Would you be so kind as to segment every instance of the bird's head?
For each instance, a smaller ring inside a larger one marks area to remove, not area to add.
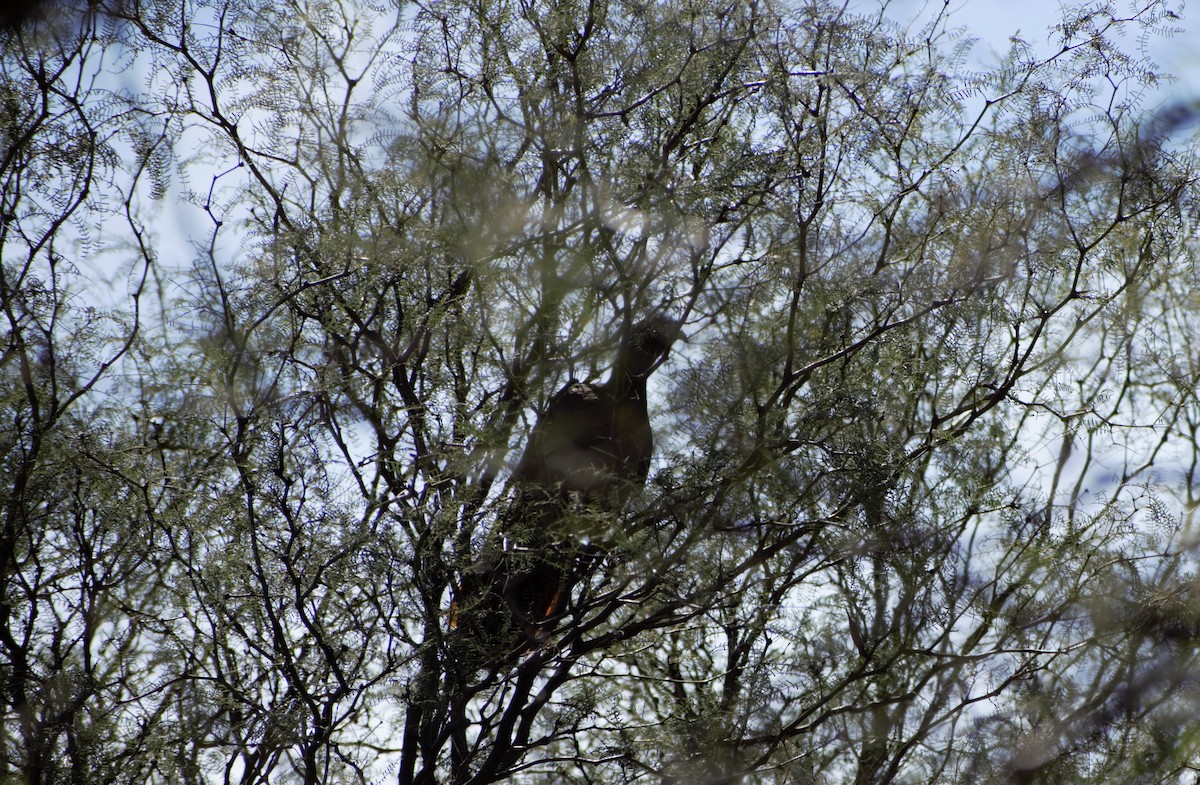
[[[618,363],[631,378],[644,378],[654,371],[666,357],[675,341],[680,340],[682,323],[662,313],[656,313],[634,324],[622,343]]]

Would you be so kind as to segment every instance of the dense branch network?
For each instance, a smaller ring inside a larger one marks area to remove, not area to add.
[[[647,380],[664,359],[680,332],[680,324],[660,313],[633,325],[621,342],[608,379],[603,384],[572,380],[553,396],[529,437],[528,445],[514,471],[515,495],[478,562],[465,569],[452,613],[456,626],[469,616],[463,627],[494,643],[505,629],[516,627],[523,635],[517,649],[541,642],[565,612],[582,557],[593,552],[594,542],[585,542],[581,529],[587,516],[614,516],[647,478],[654,446],[647,401]]]

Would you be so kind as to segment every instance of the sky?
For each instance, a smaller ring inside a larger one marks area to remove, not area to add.
[[[1035,49],[1037,54],[1050,55],[1057,49],[1051,29],[1063,17],[1064,7],[1080,6],[1085,0],[1065,3],[1055,0],[949,0],[950,28],[964,27],[967,35],[979,39],[967,70],[989,70],[1008,50],[1010,36],[1018,35]],[[1175,24],[1186,31],[1170,35],[1148,37],[1140,42],[1134,37],[1125,43],[1125,50],[1135,54],[1141,45],[1163,71],[1173,74],[1177,78],[1142,105],[1149,112],[1161,105],[1200,101],[1200,14],[1200,10],[1192,9],[1192,14],[1179,0],[1176,9],[1181,19]],[[1139,462],[1120,451],[1094,453],[1090,456],[1096,463],[1085,469],[1081,462],[1084,452],[1076,449],[1074,458],[1067,464],[1066,477],[1084,470],[1084,483],[1094,491],[1111,490],[1120,477],[1120,470],[1127,461]],[[942,8],[944,0],[882,0],[887,2],[887,14],[902,24],[917,28],[913,20],[929,20]],[[1051,467],[1057,458],[1058,441],[1031,448],[1047,454],[1042,468]],[[1117,14],[1130,12],[1137,5],[1129,0],[1111,0]],[[1174,473],[1170,457],[1164,454],[1159,460],[1159,471]]]
[[[993,63],[1008,50],[1010,36],[1018,34],[1038,51],[1047,54],[1053,51],[1049,31],[1061,18],[1065,8],[1081,5],[1084,0],[1067,3],[1057,0],[949,0],[951,27],[964,27],[968,35],[980,39],[973,53],[976,65],[985,66]],[[1176,35],[1150,38],[1145,42],[1149,53],[1164,70],[1180,77],[1163,96],[1164,100],[1195,100],[1200,93],[1200,12],[1185,7],[1183,0],[1177,0],[1178,26],[1190,31]],[[910,22],[914,19],[929,19],[941,9],[945,0],[887,0],[888,15],[899,22]],[[1111,0],[1119,15],[1144,5],[1128,0]],[[1132,40],[1129,47],[1137,47],[1139,42]],[[851,0],[855,5],[862,0]]]
[[[913,33],[948,4],[950,27],[962,29],[966,35],[979,39],[966,70],[988,71],[1008,52],[1010,36],[1018,34],[1041,54],[1048,55],[1054,51],[1050,29],[1062,16],[1064,6],[1078,5],[1080,1],[1048,0],[849,0],[850,8],[869,15],[885,3],[886,14]],[[1176,0],[1181,18],[1179,26],[1196,31],[1168,37],[1155,37],[1147,40],[1148,53],[1167,71],[1179,76],[1178,81],[1168,87],[1160,98],[1162,103],[1200,98],[1200,53],[1195,43],[1200,43],[1200,13],[1190,13],[1181,0]],[[159,243],[167,258],[185,259],[194,257],[198,250],[193,244],[206,246],[212,236],[212,220],[196,205],[186,203],[177,190],[159,206]],[[135,91],[144,74],[127,71],[121,75]],[[1111,0],[1119,14],[1133,8],[1133,0]],[[191,186],[203,192],[209,183],[196,181]],[[1139,41],[1128,41],[1128,48],[1136,50]],[[1147,103],[1144,108],[1151,111],[1154,103]]]

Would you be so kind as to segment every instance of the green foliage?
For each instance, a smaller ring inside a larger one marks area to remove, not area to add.
[[[1065,9],[1049,55],[1018,39],[995,69],[969,71],[971,46],[941,14],[903,28],[875,12],[831,3],[457,2],[418,3],[184,1],[95,3],[0,30],[0,780],[19,782],[652,782],[1176,782],[1194,767],[1198,607],[1194,512],[1197,457],[1194,144],[1178,114],[1155,116],[1142,102],[1165,77],[1121,42],[1171,29],[1178,17],[1162,2],[1122,15],[1105,3]],[[684,336],[648,384],[656,447],[647,486],[619,509],[572,496],[552,520],[515,516],[514,468],[537,421],[566,382],[604,378],[630,325],[658,310],[684,321]],[[545,542],[572,556],[562,617],[531,626],[484,576],[546,562]]]

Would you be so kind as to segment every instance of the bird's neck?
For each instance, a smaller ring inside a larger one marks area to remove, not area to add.
[[[620,397],[638,400],[645,404],[647,391],[647,376],[643,374],[632,374],[618,366],[613,371],[609,384],[614,394]]]

